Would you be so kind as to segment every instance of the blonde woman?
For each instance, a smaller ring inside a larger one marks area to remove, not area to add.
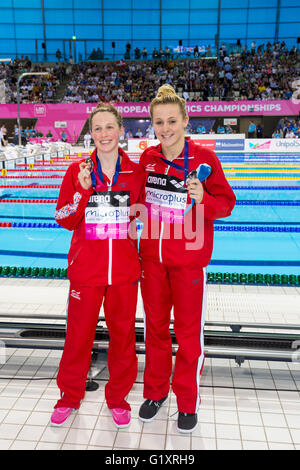
[[[146,183],[144,199],[147,210],[147,222],[144,226],[140,244],[140,254],[142,262],[141,290],[144,304],[146,357],[144,376],[144,395],[145,401],[140,408],[139,417],[144,422],[152,421],[156,416],[159,409],[168,397],[172,370],[172,343],[169,329],[171,309],[174,308],[174,329],[178,346],[172,383],[172,388],[177,398],[178,414],[178,432],[191,433],[197,425],[197,411],[200,403],[199,383],[204,361],[204,351],[203,332],[205,317],[206,279],[205,269],[211,258],[213,246],[213,220],[229,216],[235,204],[235,196],[225,177],[216,154],[185,138],[185,132],[189,119],[186,111],[185,100],[178,96],[170,85],[165,85],[160,88],[150,107],[151,118],[155,133],[161,144],[144,150],[139,163],[146,171]]]

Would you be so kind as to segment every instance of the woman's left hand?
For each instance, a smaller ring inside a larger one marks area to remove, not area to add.
[[[204,192],[202,184],[199,180],[199,179],[195,178],[197,179],[192,179],[187,185],[188,193],[191,199],[194,199],[197,204],[201,203],[204,195]]]

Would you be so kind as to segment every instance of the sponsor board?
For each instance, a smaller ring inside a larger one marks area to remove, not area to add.
[[[77,139],[83,128],[93,109],[97,108],[97,103],[29,103],[20,105],[20,113],[23,118],[32,118],[32,116],[37,118],[36,128],[41,131],[44,135],[51,129],[54,139],[60,140],[61,136],[60,128],[54,128],[54,121],[67,123],[66,132],[68,136],[68,141],[73,141]],[[226,118],[234,119],[235,117],[257,115],[272,116],[294,116],[299,114],[299,100],[294,100],[250,101],[241,101],[227,102],[223,101],[203,102],[186,102],[187,111],[190,117],[211,117],[222,116]],[[124,118],[150,118],[149,112],[150,102],[128,102],[116,103],[117,108],[121,113]],[[17,104],[0,104],[0,120],[15,118],[18,111]]]
[[[248,152],[296,152],[300,152],[300,139],[245,139],[245,151]]]
[[[150,146],[154,146],[159,144],[159,140],[153,139],[149,139],[145,138],[143,139],[129,139],[128,142],[128,152],[135,153],[141,153],[145,150]]]
[[[67,122],[65,121],[56,121],[54,122],[54,126],[57,130],[57,128],[65,128],[63,129],[67,128]]]
[[[256,141],[249,141],[245,144],[247,145],[248,143],[249,150],[255,151],[264,150],[270,150],[271,144],[271,139],[266,141],[262,141],[261,139],[257,139]]]
[[[244,150],[245,144],[245,143],[244,139],[216,139],[215,142],[215,150],[218,151],[222,150],[229,151],[239,151]]]
[[[201,145],[202,147],[212,149],[210,150],[215,150],[215,140],[213,139],[193,139],[193,141],[197,144]]]
[[[126,238],[127,236],[130,219],[130,193],[127,191],[95,191],[90,197],[85,212],[85,221],[86,239],[103,239],[110,238],[115,239]]]

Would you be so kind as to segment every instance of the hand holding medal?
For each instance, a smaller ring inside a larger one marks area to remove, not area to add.
[[[89,158],[85,160],[86,161],[79,164],[80,171],[78,175],[78,179],[83,189],[90,189],[92,185],[91,174],[93,170],[93,161]]]
[[[187,177],[186,182],[186,183],[190,198],[195,200],[196,203],[201,203],[203,196],[204,192],[203,191],[203,187],[197,176],[197,172],[194,170],[192,171],[191,171]]]
[[[187,188],[192,201],[188,208],[184,211],[184,215],[188,213],[192,208],[195,202],[197,203],[201,203],[204,195],[204,191],[201,182],[205,180],[211,173],[211,169],[210,165],[204,163],[200,165],[197,169],[190,172],[187,177],[186,182]]]

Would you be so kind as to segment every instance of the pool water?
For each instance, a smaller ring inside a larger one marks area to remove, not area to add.
[[[282,157],[274,155],[272,159],[259,155],[255,159],[246,155],[225,155],[219,154],[224,172],[237,197],[237,203],[230,217],[215,221],[214,249],[208,272],[214,272],[278,274],[300,274],[300,165],[297,156],[293,155]],[[31,202],[1,202],[0,206],[0,266],[66,268],[68,254],[72,233],[57,226],[54,219],[56,202],[39,203]],[[9,180],[1,176],[0,185],[0,201],[15,199],[40,200],[54,201],[58,198],[59,188],[45,188],[41,186],[60,185],[65,169],[58,171],[52,165],[51,172],[41,173],[42,178],[22,178],[26,172],[11,172]],[[25,189],[10,187],[16,185],[25,185]],[[1,227],[5,223],[12,223],[12,227]],[[47,177],[54,174],[59,178]],[[33,175],[29,171],[26,176]],[[41,228],[35,227],[39,223]],[[34,227],[27,227],[32,223]]]

